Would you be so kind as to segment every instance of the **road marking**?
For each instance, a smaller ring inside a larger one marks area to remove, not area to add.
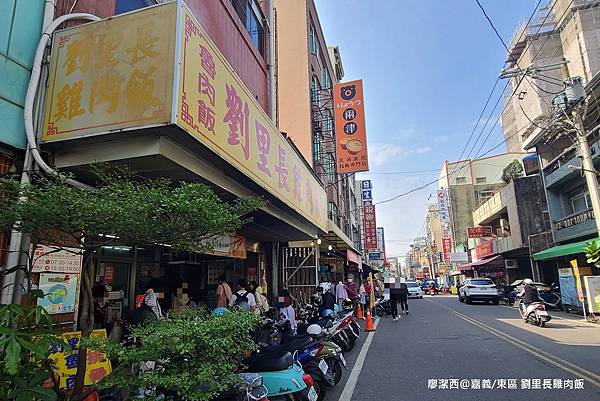
[[[591,326],[591,327],[600,328],[600,325],[593,323],[587,321],[583,319],[577,320],[563,317],[552,314],[552,319],[557,318],[555,319],[570,321],[579,324],[583,324]],[[515,307],[514,307],[507,305],[498,305],[512,310],[519,310]]]
[[[342,393],[340,396],[339,401],[350,401],[354,392],[360,374],[369,348],[371,344],[375,332],[369,332],[367,338],[363,344],[361,350],[353,367],[352,368],[350,375],[345,385]],[[374,323],[374,327],[377,328],[380,318],[377,318]]]
[[[565,360],[542,350],[516,338],[491,327],[453,309],[434,302],[428,301],[437,305],[445,309],[466,321],[518,347],[531,354],[536,358],[540,359],[568,372],[573,374],[578,378],[583,378],[600,388],[600,376],[579,366]]]

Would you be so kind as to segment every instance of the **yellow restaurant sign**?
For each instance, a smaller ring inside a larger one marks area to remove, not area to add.
[[[293,147],[280,133],[187,7],[179,0],[99,22],[91,23],[57,32],[54,36],[48,94],[42,138],[45,142],[64,140],[160,125],[177,125],[258,184],[323,230],[327,230],[327,200],[325,191]]]

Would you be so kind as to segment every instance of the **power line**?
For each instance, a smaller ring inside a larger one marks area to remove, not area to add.
[[[458,160],[462,160],[463,155],[466,149],[468,148],[470,141],[478,126],[497,85],[501,77],[497,77],[493,88],[484,106],[464,148],[462,150]],[[499,96],[499,98],[488,118],[486,119],[486,123],[479,133],[466,158],[470,156],[489,122],[491,117],[497,106],[497,105],[504,95],[505,92],[509,86],[510,82],[507,82]],[[540,5],[542,0],[538,0],[534,9],[530,15],[524,28],[515,43],[518,43],[526,32],[527,28],[531,22]],[[542,26],[554,8],[554,4],[553,4],[536,33],[536,37],[539,33]],[[456,175],[466,168],[466,163],[461,169],[456,170]],[[529,47],[530,43],[526,46]]]
[[[500,35],[497,29],[492,21],[486,12],[479,0],[476,0],[476,2],[485,17],[498,38],[501,42],[505,49],[510,53],[510,51],[507,45],[503,39]]]

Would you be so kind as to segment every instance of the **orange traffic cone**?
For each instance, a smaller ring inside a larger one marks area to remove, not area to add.
[[[361,305],[359,302],[357,305],[357,309],[356,318],[359,319],[364,319],[363,313],[362,310]]]
[[[375,331],[375,329],[372,317],[371,318],[370,308],[367,308],[366,310],[366,314],[365,331],[368,332]]]

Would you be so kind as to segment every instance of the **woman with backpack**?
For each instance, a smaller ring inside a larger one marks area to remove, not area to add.
[[[256,302],[255,298],[253,294],[247,290],[247,284],[243,279],[239,279],[237,283],[236,289],[237,289],[236,293],[232,295],[229,305],[231,307],[236,306],[243,310],[255,312],[256,308]]]

